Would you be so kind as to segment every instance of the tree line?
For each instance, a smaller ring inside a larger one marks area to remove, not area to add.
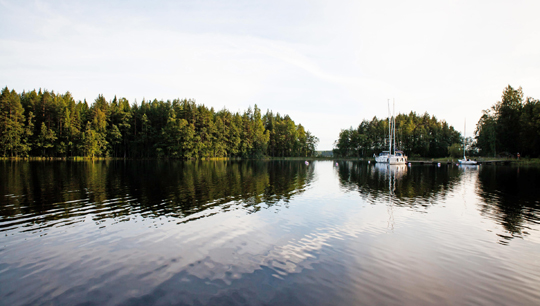
[[[476,126],[476,145],[483,156],[514,156],[518,153],[523,156],[537,157],[540,156],[540,104],[539,100],[528,97],[525,100],[522,88],[515,89],[508,85],[503,92],[501,100],[496,103],[490,108],[483,111],[483,114]]]
[[[5,87],[0,94],[0,154],[5,157],[26,157],[30,156],[57,157],[83,156],[88,157],[157,158],[191,159],[217,157],[259,158],[265,156],[279,157],[306,156],[314,155],[318,139],[300,124],[296,124],[288,115],[282,116],[278,113],[268,111],[263,115],[257,105],[242,112],[233,113],[225,109],[216,111],[203,105],[197,105],[194,100],[184,99],[143,101],[139,104],[130,102],[125,98],[107,100],[100,94],[90,106],[86,100],[76,102],[70,93],[58,94],[53,91],[41,90],[18,93]]]
[[[435,116],[431,116],[427,113],[419,116],[415,111],[408,114],[398,114],[395,119],[396,140],[396,148],[404,151],[407,155],[412,156],[435,157],[447,156],[452,149],[457,147],[459,151],[462,135],[444,121],[439,121]],[[341,130],[339,137],[334,144],[334,155],[342,157],[370,157],[384,150],[388,150],[388,144],[389,138],[388,134],[389,126],[388,118],[379,119],[375,116],[371,121],[363,120],[358,127]]]

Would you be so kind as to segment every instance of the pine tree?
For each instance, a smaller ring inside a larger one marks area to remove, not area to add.
[[[15,157],[25,153],[25,147],[23,138],[25,133],[24,122],[24,111],[18,95],[13,91],[10,92],[6,86],[0,95],[0,147],[3,148],[3,156],[8,156]]]

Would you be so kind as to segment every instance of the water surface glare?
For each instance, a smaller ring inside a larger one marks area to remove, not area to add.
[[[302,161],[198,161],[0,162],[0,305],[500,305],[540,305],[540,168],[503,166],[460,167],[456,166],[387,166],[347,161],[313,161],[307,165]]]

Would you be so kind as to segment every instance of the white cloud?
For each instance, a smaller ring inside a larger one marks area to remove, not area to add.
[[[303,2],[158,2],[150,6],[145,3],[105,2],[101,3],[36,1],[32,2],[0,1],[0,83],[18,91],[42,87],[61,92],[70,90],[76,98],[92,101],[101,93],[110,98],[114,95],[124,96],[131,100],[152,99],[194,98],[200,103],[233,111],[243,110],[252,105],[290,115],[321,139],[319,149],[330,149],[340,130],[359,124],[361,120],[386,115],[386,99],[395,97],[397,111],[428,112],[460,129],[464,118],[475,123],[483,110],[497,102],[505,85],[522,86],[526,95],[540,98],[539,65],[540,42],[536,29],[540,27],[540,20],[534,15],[540,7],[536,2],[505,2],[475,3],[456,1],[447,3],[386,1],[380,2],[333,1]]]

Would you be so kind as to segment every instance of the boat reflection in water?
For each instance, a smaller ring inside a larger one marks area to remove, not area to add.
[[[385,164],[377,163],[371,172],[378,172],[383,175],[384,180],[388,182],[388,197],[386,205],[387,206],[388,220],[387,228],[390,228],[393,232],[395,221],[394,216],[393,205],[397,182],[405,176],[409,168],[404,164]]]
[[[439,167],[425,165],[408,167],[399,165],[377,164],[373,165],[358,163],[340,163],[339,174],[341,187],[351,192],[358,192],[359,196],[367,202],[373,205],[387,205],[390,200],[393,207],[408,207],[415,211],[428,212],[432,207],[440,205],[462,205],[470,207],[470,203],[476,203],[476,207],[480,212],[482,217],[493,220],[503,228],[496,230],[492,230],[498,237],[498,243],[505,244],[515,238],[523,238],[531,234],[530,227],[540,224],[540,195],[538,170],[534,167],[491,166],[473,165],[443,165]]]
[[[467,171],[478,171],[479,169],[479,165],[473,164],[459,164],[458,166],[461,170],[466,172]]]
[[[351,191],[357,191],[363,199],[372,204],[376,204],[381,202],[386,202],[389,196],[393,202],[393,205],[402,206],[406,206],[423,209],[433,205],[453,192],[464,172],[462,168],[451,166],[445,167],[417,166],[378,164],[368,164],[359,162],[357,163],[340,163],[339,171],[340,183],[341,187]]]
[[[394,180],[399,179],[406,175],[408,170],[408,167],[404,164],[395,164],[397,165],[391,164],[385,164],[377,163],[374,168],[373,166],[372,172],[378,172],[381,174],[383,174],[388,177],[388,180]]]

